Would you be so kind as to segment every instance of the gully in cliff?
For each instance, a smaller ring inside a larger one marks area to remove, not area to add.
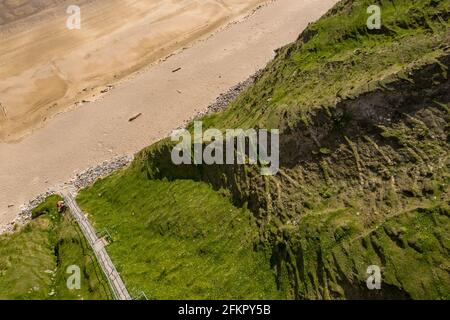
[[[276,175],[279,169],[279,129],[270,130],[264,129],[229,129],[225,130],[225,136],[221,130],[210,128],[203,132],[203,125],[201,121],[196,121],[194,124],[194,134],[185,129],[174,131],[171,136],[171,140],[178,143],[173,149],[171,153],[172,162],[176,165],[187,164],[204,164],[208,165],[219,164],[225,164],[229,165],[240,164],[258,164],[262,167],[260,171],[262,175]]]

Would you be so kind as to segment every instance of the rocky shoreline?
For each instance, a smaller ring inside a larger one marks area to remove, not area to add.
[[[215,113],[223,110],[244,91],[247,89],[258,79],[262,72],[262,70],[259,70],[245,80],[232,87],[225,93],[219,95],[216,99],[217,100],[208,107],[205,112],[200,112],[195,118],[203,117],[203,116],[211,113]]]
[[[78,191],[91,185],[100,178],[106,177],[116,171],[129,165],[135,157],[127,155],[118,157],[105,161],[82,172],[77,174],[70,180],[37,196],[25,204],[21,206],[19,215],[11,222],[3,226],[0,226],[0,235],[7,233],[13,232],[17,227],[22,226],[29,222],[31,219],[32,210],[42,203],[45,199],[51,195],[59,193],[64,188],[70,187]]]
[[[253,84],[254,84],[261,74],[263,70],[262,69],[257,71],[245,80],[235,85],[230,88],[225,92],[219,95],[213,103],[209,105],[206,109],[200,111],[194,116],[184,121],[182,125],[174,130],[184,129],[193,121],[198,120],[203,117],[209,114],[219,112],[227,108],[231,102],[235,100],[239,95],[247,89]]]

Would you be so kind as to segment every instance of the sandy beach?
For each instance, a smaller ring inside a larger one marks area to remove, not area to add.
[[[244,19],[259,4],[265,2],[257,0],[139,1],[135,0],[79,1],[83,14],[82,29],[69,31],[65,26],[66,13],[60,9],[67,5],[66,1],[48,0],[48,7],[26,10],[16,17],[0,15],[0,102],[5,110],[0,112],[0,224],[8,223],[18,214],[20,205],[37,195],[69,179],[76,173],[107,159],[120,155],[131,154],[164,137],[213,102],[218,95],[263,67],[274,56],[274,50],[294,40],[307,25],[325,13],[338,0],[278,0],[269,3]],[[26,3],[26,0],[0,0],[0,13],[9,4]],[[185,46],[186,48],[158,63],[150,64]],[[136,114],[143,114],[133,122],[127,121]]]
[[[140,0],[85,0],[77,3],[80,9],[81,28],[72,30],[66,28],[69,15],[65,10],[74,2],[50,0],[44,2],[28,0],[2,0],[0,5],[3,23],[0,27],[0,102],[2,106],[0,117],[0,141],[14,141],[26,134],[72,104],[83,100],[90,101],[106,90],[105,86],[121,79],[148,64],[216,29],[222,25],[246,13],[265,0],[208,0],[204,1],[180,0],[175,1],[157,0],[144,1]]]

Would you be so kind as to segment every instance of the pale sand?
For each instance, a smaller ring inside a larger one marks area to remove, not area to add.
[[[0,25],[0,102],[4,108],[0,114],[0,141],[13,141],[21,137],[70,104],[84,99],[89,100],[96,96],[109,84],[172,52],[195,39],[212,31],[227,22],[247,12],[266,0],[125,0],[84,0],[76,2],[81,11],[81,30],[69,30],[65,24],[69,16],[66,11],[72,0],[46,0],[43,5],[38,5],[43,1],[27,0],[0,0],[0,18],[6,22]],[[5,20],[12,16],[12,21]]]
[[[197,42],[191,47],[150,68],[121,84],[97,101],[81,105],[71,111],[57,115],[43,127],[16,143],[0,143],[0,224],[9,222],[17,215],[20,205],[36,195],[71,178],[75,172],[119,155],[133,153],[164,137],[213,101],[221,93],[267,64],[274,54],[273,50],[293,41],[306,26],[326,12],[338,0],[278,0],[259,10],[253,15],[237,24],[233,24],[204,41]],[[130,123],[127,119],[141,112],[141,117]],[[181,67],[177,73],[171,71]],[[221,4],[227,1],[214,1]],[[230,1],[235,4],[240,1]]]

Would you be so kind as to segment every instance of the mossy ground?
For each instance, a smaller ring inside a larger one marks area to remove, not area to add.
[[[110,299],[112,296],[107,282],[95,259],[94,255],[76,223],[68,212],[62,216],[56,212],[56,204],[60,197],[52,196],[32,212],[35,218],[27,225],[11,234],[0,235],[0,299],[13,300],[51,300]],[[67,285],[67,279],[71,274],[66,273],[67,267],[75,264],[81,268],[81,290],[68,290]]]
[[[149,299],[276,299],[284,296],[276,290],[275,275],[270,268],[268,252],[253,250],[257,233],[250,213],[246,208],[238,209],[232,205],[229,199],[215,192],[206,183],[183,180],[174,182],[149,180],[128,170],[98,182],[92,187],[81,192],[76,200],[87,214],[97,230],[107,229],[113,240],[107,250],[121,275],[130,293],[137,298],[143,291]]]
[[[303,217],[299,232],[292,233],[286,247],[293,246],[297,242],[302,243],[301,265],[296,276],[302,292],[308,292],[310,298],[317,296],[328,298],[339,297],[380,299],[384,298],[405,299],[450,299],[450,284],[448,252],[450,243],[448,235],[450,230],[449,209],[447,205],[431,204],[429,208],[422,208],[396,213],[368,229],[354,212],[343,209],[332,212],[311,215]],[[382,267],[382,291],[371,291],[366,288],[367,269],[371,264]],[[324,273],[310,273],[309,270],[320,270]]]

